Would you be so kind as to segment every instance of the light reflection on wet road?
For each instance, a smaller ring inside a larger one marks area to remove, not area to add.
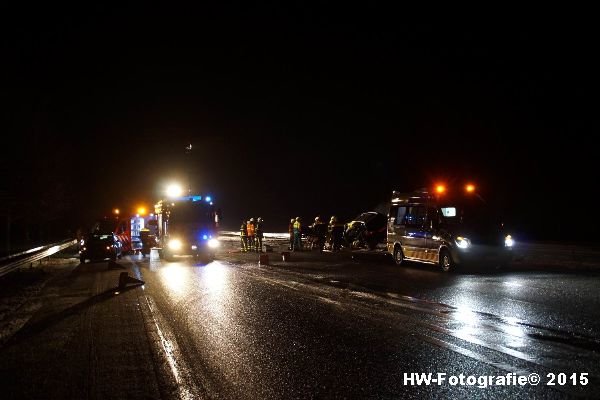
[[[154,315],[165,335],[173,338],[177,364],[183,375],[182,385],[194,386],[188,391],[208,397],[235,398],[382,397],[441,395],[448,392],[457,395],[529,397],[538,394],[562,397],[568,394],[597,395],[600,352],[598,313],[593,306],[579,307],[586,301],[598,305],[599,276],[509,273],[498,275],[447,275],[427,269],[393,267],[374,262],[339,260],[333,257],[272,266],[259,266],[249,258],[226,256],[205,266],[184,258],[171,263],[133,259],[133,269],[144,275],[146,296],[155,308]],[[404,372],[491,375],[514,373],[588,372],[592,380],[587,387],[552,388],[546,387],[496,387],[483,390],[476,387],[434,387],[404,385]],[[552,290],[553,282],[562,284],[561,290]]]

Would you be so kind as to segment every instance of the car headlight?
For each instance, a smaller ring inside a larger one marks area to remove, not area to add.
[[[219,245],[219,241],[216,239],[210,239],[208,242],[208,246],[211,248],[217,248]]]
[[[505,246],[508,247],[513,247],[514,245],[514,240],[511,235],[507,235],[506,237],[505,235]]]
[[[168,242],[168,246],[170,249],[177,250],[181,249],[182,245],[181,241],[177,239],[172,239]]]
[[[464,237],[459,236],[457,237],[456,237],[455,241],[458,248],[465,249],[471,246],[470,240]]]

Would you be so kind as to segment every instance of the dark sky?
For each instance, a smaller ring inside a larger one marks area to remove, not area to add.
[[[269,228],[281,230],[292,215],[312,220],[316,214],[348,218],[388,200],[392,189],[407,191],[442,181],[459,186],[471,179],[523,237],[597,240],[597,216],[579,201],[592,196],[597,180],[595,136],[598,130],[597,31],[583,23],[542,24],[526,21],[413,24],[399,10],[364,6],[360,9],[312,8],[296,4],[277,7],[222,6],[203,9],[93,8],[80,9],[6,10],[2,42],[3,72],[3,196],[10,192],[13,201],[40,196],[59,185],[56,198],[69,206],[59,211],[75,223],[105,214],[113,207],[130,208],[139,202],[154,203],[167,181],[186,178],[185,144],[189,141],[195,146],[189,164],[194,192],[212,194],[223,210],[226,225],[237,228],[241,218],[263,216]]]

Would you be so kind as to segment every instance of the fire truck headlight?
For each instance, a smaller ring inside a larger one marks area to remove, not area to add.
[[[181,241],[177,239],[172,239],[168,242],[168,246],[170,249],[177,250],[181,249],[182,245]]]
[[[465,249],[469,248],[471,244],[469,239],[468,239],[464,237],[458,236],[455,241],[458,248],[459,247],[461,249]]]
[[[505,238],[505,246],[508,247],[513,247],[514,245],[514,240],[511,235],[507,235]]]
[[[211,248],[215,248],[219,247],[220,244],[218,240],[216,239],[210,239],[208,242],[208,246]]]

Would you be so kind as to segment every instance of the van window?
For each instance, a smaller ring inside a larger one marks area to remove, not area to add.
[[[424,206],[408,206],[406,214],[404,220],[406,225],[414,227],[420,227],[424,224],[426,216],[426,210]]]
[[[395,213],[391,216],[395,216],[394,225],[401,225],[405,224],[405,218],[407,206],[400,206],[393,212]]]
[[[437,228],[440,226],[441,220],[440,215],[439,217],[438,209],[433,207],[429,207],[427,212],[428,216],[428,220],[431,221],[427,224],[432,228]]]

